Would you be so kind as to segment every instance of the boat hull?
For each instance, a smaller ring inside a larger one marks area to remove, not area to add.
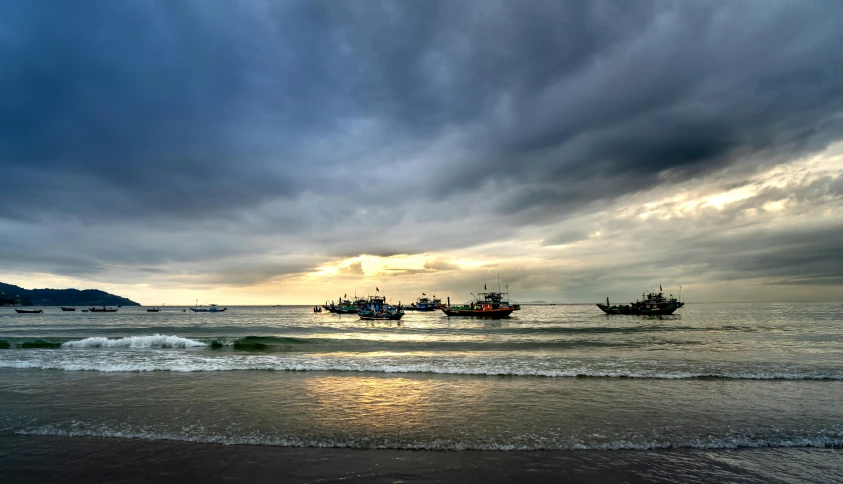
[[[96,312],[109,313],[116,312],[119,310],[117,309],[103,309],[89,308],[89,311],[92,312]]]
[[[511,313],[517,310],[517,308],[482,309],[462,309],[442,307],[442,311],[448,316],[458,316],[475,317],[495,319],[499,319],[509,317]]]
[[[200,308],[188,308],[192,311],[195,312],[210,313],[214,313],[223,312],[227,310],[227,308],[217,309],[213,310]]]
[[[43,311],[42,309],[34,310],[25,310],[15,309],[16,312],[20,314],[30,314],[43,313]]]
[[[61,310],[64,311],[74,311],[77,309],[74,307],[67,307],[61,306]]]
[[[403,313],[398,313],[400,314],[396,314],[385,316],[360,315],[360,320],[399,320],[403,317]]]
[[[597,306],[605,313],[610,315],[617,314],[625,314],[630,315],[635,314],[631,306],[609,306],[602,304],[598,303]]]

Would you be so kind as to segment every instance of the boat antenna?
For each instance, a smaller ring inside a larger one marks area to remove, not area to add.
[[[681,301],[681,292],[682,286],[680,285],[679,297],[679,301]]]
[[[498,282],[498,290],[499,288],[498,292],[500,293],[501,292],[500,285],[500,277],[498,272],[497,276]]]

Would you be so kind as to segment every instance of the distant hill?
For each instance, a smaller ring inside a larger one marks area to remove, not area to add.
[[[20,305],[29,306],[33,305],[54,306],[139,306],[141,305],[126,298],[110,294],[101,290],[89,289],[84,290],[72,289],[35,289],[29,290],[10,284],[0,283],[0,305]]]

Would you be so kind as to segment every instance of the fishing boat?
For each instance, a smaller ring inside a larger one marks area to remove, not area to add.
[[[70,307],[60,306],[61,310],[64,311],[74,311],[77,309],[74,307]]]
[[[205,308],[206,307],[190,307],[189,309],[194,312],[207,312],[212,313],[223,312],[227,310],[227,308],[220,308],[215,304],[209,304],[209,307]]]
[[[447,316],[467,316],[497,319],[508,317],[515,311],[520,310],[520,305],[516,304],[510,304],[507,299],[509,295],[508,292],[496,292],[484,292],[478,293],[475,297],[476,301],[472,302],[468,305],[454,306],[450,306],[450,298],[448,298],[448,305],[440,307]]]
[[[659,293],[654,291],[642,294],[642,300],[621,305],[611,305],[608,297],[605,305],[597,302],[597,306],[606,314],[648,315],[669,315],[685,305],[671,294],[667,297],[664,296],[660,285]]]
[[[42,309],[28,310],[20,309],[15,309],[16,313],[27,314],[44,313]]]
[[[149,308],[145,310],[148,312],[160,312],[160,308],[152,307],[154,308]]]
[[[435,295],[430,298],[428,298],[424,292],[421,297],[417,299],[417,301],[408,306],[404,308],[405,310],[418,311],[434,311],[440,308],[442,302],[441,299],[437,299]]]
[[[405,313],[402,307],[398,307],[388,304],[385,297],[377,296],[370,296],[358,311],[359,319],[366,320],[400,320]]]
[[[316,313],[320,313],[322,312],[322,308],[318,306],[316,306],[313,308],[313,312]]]
[[[340,298],[337,305],[335,307],[333,312],[337,314],[357,314],[358,312],[365,303],[365,301],[357,298],[353,301],[346,298]]]
[[[104,307],[100,308],[90,307],[89,310],[91,312],[100,312],[107,313],[116,312],[119,310],[117,309],[113,309]]]

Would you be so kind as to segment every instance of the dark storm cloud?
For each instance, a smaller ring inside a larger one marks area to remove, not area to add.
[[[116,263],[142,266],[290,250],[330,257],[427,252],[510,238],[519,226],[553,221],[640,190],[699,176],[738,163],[767,163],[820,150],[841,135],[840,111],[843,107],[843,8],[839,2],[603,2],[413,2],[107,1],[47,2],[5,2],[0,11],[0,168],[7,183],[0,192],[0,219],[61,228],[27,240],[28,248],[71,267],[104,267]],[[259,279],[314,266],[309,258],[253,271]],[[585,232],[573,229],[546,244],[582,239]],[[113,231],[108,244],[98,242],[91,227]],[[236,270],[231,276],[242,284],[254,282],[252,276]],[[492,213],[504,223],[491,227],[479,222]],[[4,229],[0,240],[26,239]],[[459,231],[438,222],[461,222]]]

